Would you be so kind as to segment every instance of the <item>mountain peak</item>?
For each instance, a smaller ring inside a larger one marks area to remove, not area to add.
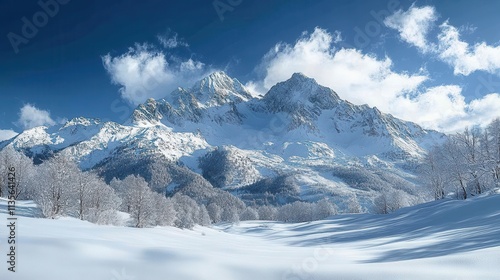
[[[315,80],[314,79],[307,76],[301,72],[296,72],[294,73],[293,73],[290,79],[291,80],[302,80],[300,81],[307,80],[311,80],[315,82]]]
[[[329,88],[321,86],[312,78],[310,78],[301,73],[294,73],[288,80],[279,83],[272,87],[263,99],[267,100],[268,105],[277,106],[281,108],[288,107],[292,104],[299,104],[302,106],[309,106],[313,107],[318,106],[322,109],[332,108],[336,104],[338,103],[340,99],[336,93]],[[293,111],[296,110],[295,105],[289,110]]]
[[[200,80],[194,84],[194,88],[203,87],[210,87],[223,88],[229,86],[235,82],[232,78],[227,75],[224,71],[216,71],[207,75]]]
[[[235,84],[240,84],[239,81],[228,76],[225,72],[221,71],[215,71],[199,81],[194,85],[193,89],[202,90],[206,90],[211,91],[218,89],[233,89]]]
[[[100,119],[94,118],[76,117],[66,122],[63,126],[63,128],[73,126],[79,125],[83,126],[87,126],[96,125],[100,123],[102,121],[98,120]]]
[[[217,71],[212,73],[196,83],[189,91],[197,98],[200,103],[208,107],[217,106],[232,102],[237,103],[251,99],[251,95],[239,81],[230,77],[224,71]]]
[[[215,71],[210,74],[203,79],[218,80],[225,80],[230,79],[228,80],[233,80],[232,78],[227,75],[224,71],[218,70],[220,71]]]

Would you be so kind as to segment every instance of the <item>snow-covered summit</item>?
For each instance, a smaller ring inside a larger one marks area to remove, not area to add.
[[[195,96],[202,105],[210,107],[213,106],[218,106],[229,103],[238,103],[250,100],[252,97],[246,88],[236,79],[231,78],[224,71],[218,71],[211,74],[199,81],[186,92]]]
[[[154,157],[181,164],[202,175],[207,173],[200,165],[200,159],[210,153],[217,162],[205,162],[205,166],[225,164],[211,175],[214,182],[225,188],[232,189],[241,187],[257,178],[269,178],[285,174],[294,185],[299,186],[296,196],[305,199],[315,199],[320,192],[337,197],[356,193],[360,199],[370,199],[383,182],[392,179],[382,174],[390,173],[409,185],[413,184],[411,171],[401,169],[397,166],[411,166],[420,159],[430,145],[442,141],[445,136],[438,132],[426,130],[415,124],[398,119],[366,105],[358,106],[342,99],[331,89],[320,85],[313,79],[299,73],[293,74],[291,78],[272,87],[264,97],[259,99],[253,98],[239,81],[228,76],[223,72],[215,72],[194,84],[190,89],[179,88],[166,98],[158,100],[150,99],[136,108],[128,121],[122,124],[85,118],[75,118],[62,125],[27,130],[5,143],[34,157],[55,152],[63,153],[77,160],[84,169],[101,167],[110,162],[126,170],[131,160],[140,160],[147,157]],[[377,182],[360,189],[353,188],[349,183],[350,177],[361,176],[373,176],[370,182]],[[212,152],[216,150],[226,151],[225,146],[238,153]],[[372,175],[363,174],[365,169],[373,171]],[[221,184],[217,178],[225,178]]]
[[[272,87],[262,100],[271,112],[277,112],[284,111],[290,113],[299,109],[311,110],[310,114],[318,114],[320,110],[331,109],[340,102],[339,96],[331,89],[320,85],[313,79],[306,76],[300,73],[295,73],[288,81],[281,82]]]
[[[184,88],[180,87],[163,99],[157,100],[150,99],[137,107],[128,123],[135,124],[157,123],[163,120],[171,124],[180,125],[188,121],[198,123],[204,118],[208,118],[212,121],[220,122],[227,118],[228,122],[238,118],[230,115],[234,113],[236,104],[247,102],[253,98],[248,90],[236,79],[230,78],[225,72],[219,71],[211,74],[196,83],[190,88]]]

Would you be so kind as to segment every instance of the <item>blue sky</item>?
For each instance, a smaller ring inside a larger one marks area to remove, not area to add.
[[[248,0],[180,1],[146,0],[142,1],[52,0],[29,1],[2,0],[0,4],[0,98],[0,140],[37,125],[52,125],[80,116],[123,122],[137,104],[149,97],[161,98],[178,86],[190,86],[194,81],[215,70],[223,70],[246,85],[256,94],[262,94],[275,83],[287,79],[294,72],[301,72],[332,88],[343,98],[357,104],[368,104],[401,118],[419,123],[425,127],[450,132],[472,125],[483,125],[500,115],[500,20],[497,15],[500,5],[499,1],[405,1],[401,0],[377,1],[312,1],[298,0],[252,1]]]

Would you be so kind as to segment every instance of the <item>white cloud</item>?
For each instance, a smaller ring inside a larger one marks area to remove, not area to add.
[[[415,122],[425,127],[447,132],[455,131],[469,125],[484,123],[494,118],[500,111],[500,97],[496,94],[491,94],[481,99],[466,103],[460,86],[452,85],[445,85],[424,89],[423,84],[429,77],[422,71],[413,74],[395,72],[392,68],[393,64],[390,58],[379,59],[355,49],[335,49],[333,42],[334,36],[322,29],[316,28],[312,34],[304,34],[292,45],[280,43],[265,55],[261,64],[257,70],[262,72],[263,78],[257,81],[251,81],[246,84],[254,95],[263,94],[272,86],[278,82],[288,79],[295,72],[301,72],[310,77],[315,78],[318,83],[333,89],[338,93],[340,97],[356,104],[366,104],[377,107],[382,111],[403,119]]]
[[[424,127],[446,132],[454,132],[461,131],[465,128],[477,125],[484,126],[491,122],[494,119],[499,117],[500,107],[500,95],[496,93],[489,94],[479,99],[472,100],[470,103],[466,103],[461,88],[455,85],[431,87],[423,93],[418,95],[413,99],[400,100],[398,104],[398,108],[394,108],[395,113],[405,119],[412,120],[418,123]]]
[[[28,129],[39,126],[51,126],[57,124],[51,117],[49,111],[39,109],[34,106],[35,105],[27,104],[20,109],[19,116],[19,120],[15,123],[24,129]]]
[[[208,72],[207,67],[202,62],[191,59],[184,61],[176,57],[171,56],[167,58],[168,54],[157,50],[153,47],[146,44],[137,44],[127,52],[119,56],[113,57],[109,54],[102,57],[104,66],[110,75],[113,83],[121,86],[120,90],[122,98],[135,105],[142,103],[149,98],[153,98],[157,99],[165,97],[175,89],[180,86],[187,86],[199,79]]]
[[[452,26],[447,20],[439,26],[439,33],[435,42],[430,42],[427,35],[434,25],[437,19],[437,13],[434,7],[430,6],[417,7],[413,5],[406,11],[399,10],[384,20],[385,25],[398,31],[401,39],[414,46],[424,53],[430,53],[437,56],[440,60],[448,64],[454,68],[454,74],[467,76],[476,71],[483,71],[494,74],[500,74],[500,46],[492,46],[482,42],[471,45],[460,38],[462,33],[470,34],[477,28],[470,25],[465,25],[459,28]]]
[[[435,8],[431,6],[417,7],[413,5],[406,11],[398,10],[392,15],[388,17],[384,20],[384,24],[389,27],[398,31],[401,39],[408,43],[417,47],[424,53],[433,49],[435,47],[428,42],[426,38],[428,33],[431,29],[437,19],[437,14]]]
[[[263,93],[276,83],[288,79],[294,72],[302,72],[307,76],[315,78],[317,82],[333,89],[343,98],[357,104],[367,104],[378,107],[382,111],[388,111],[391,104],[387,101],[393,101],[407,93],[414,91],[428,78],[422,74],[395,73],[392,69],[392,60],[386,56],[382,61],[371,55],[361,53],[358,49],[346,49],[334,50],[332,35],[323,29],[317,28],[312,34],[305,34],[293,45],[279,43],[264,57],[261,68],[265,76],[262,81],[251,81],[247,85],[255,91]]]
[[[343,39],[341,35],[341,32],[336,30],[335,32],[334,30],[333,37],[333,43],[336,44],[343,41]]]
[[[500,73],[500,46],[491,46],[483,42],[470,46],[467,42],[460,40],[460,33],[458,29],[450,24],[446,20],[440,27],[441,30],[438,36],[438,57],[453,67],[455,74],[468,75],[476,71],[483,71],[495,74]]]
[[[179,47],[189,47],[188,43],[186,43],[183,39],[179,38],[177,33],[173,33],[172,37],[168,35],[171,33],[170,31],[165,35],[157,35],[157,38],[160,43],[163,47],[167,49],[171,49]]]
[[[488,124],[494,119],[499,117],[500,111],[500,93],[493,93],[484,96],[480,99],[472,100],[468,106],[468,119],[462,120],[461,121],[468,126],[476,124],[483,126]],[[461,128],[465,127],[462,124]]]
[[[0,141],[2,141],[10,139],[19,134],[14,131],[9,129],[10,130],[4,130],[0,129]]]
[[[181,63],[180,66],[180,71],[183,72],[194,71],[203,70],[203,69],[205,65],[202,63],[198,61],[195,61],[190,58],[186,61]]]

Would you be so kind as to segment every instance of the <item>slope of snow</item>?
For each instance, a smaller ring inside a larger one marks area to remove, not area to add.
[[[463,201],[447,201],[435,202],[401,210],[389,215],[350,215],[336,216],[324,221],[294,224],[259,221],[242,222],[238,225],[222,224],[211,228],[197,227],[193,231],[161,227],[145,229],[95,225],[70,218],[54,220],[32,218],[36,209],[31,202],[18,202],[18,217],[17,246],[18,267],[16,273],[8,272],[4,260],[0,272],[0,279],[25,280],[51,279],[56,280],[104,279],[121,280],[131,279],[144,280],[167,279],[199,280],[210,279],[224,280],[285,279],[469,279],[498,279],[500,272],[500,194]],[[1,229],[0,247],[1,257],[6,258],[6,231]],[[0,199],[0,220],[6,221],[5,201]]]

